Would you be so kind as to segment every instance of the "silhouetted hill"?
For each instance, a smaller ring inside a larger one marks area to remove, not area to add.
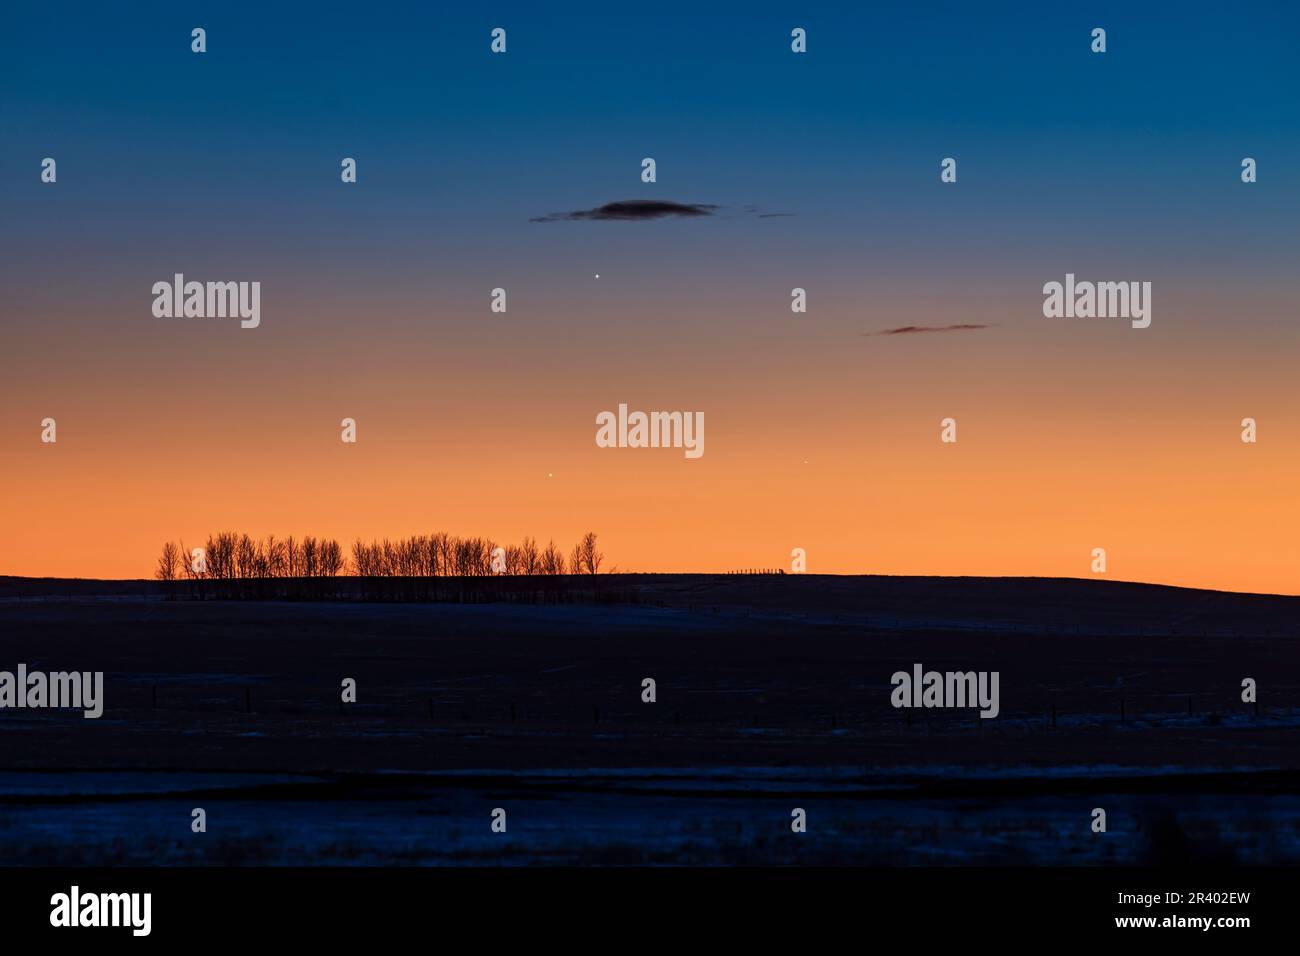
[[[107,600],[155,600],[204,598],[293,599],[358,601],[375,599],[374,586],[385,601],[490,602],[650,605],[732,616],[796,620],[877,630],[961,630],[1074,634],[1233,635],[1300,636],[1300,597],[1215,591],[1128,582],[1064,578],[753,574],[614,574],[594,576],[385,579],[333,578],[211,582],[0,577],[0,600],[84,599]]]

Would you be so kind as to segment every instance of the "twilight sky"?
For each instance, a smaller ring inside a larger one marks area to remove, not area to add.
[[[791,548],[806,548],[809,572],[1088,575],[1092,547],[1107,548],[1110,578],[1300,594],[1300,310],[1295,299],[1300,153],[1300,15],[1279,4],[1070,4],[974,11],[969,4],[718,5],[502,5],[464,15],[424,5],[141,3],[7,10],[0,37],[0,575],[148,576],[161,541],[219,530],[373,538],[435,531],[571,543],[592,528],[618,570],[697,571],[789,566]],[[1152,282],[1153,324],[1140,331],[1121,319],[1044,319],[1042,285],[1070,271],[1081,279]],[[150,287],[179,271],[189,279],[261,281],[261,328],[244,331],[234,319],[155,319]],[[595,415],[618,406],[705,412],[707,453],[597,448]],[[563,214],[633,198],[716,205],[711,215],[643,221],[565,221]],[[986,325],[983,329],[888,335],[887,328]],[[358,444],[339,442],[341,418],[358,420]],[[509,312],[489,312],[491,288],[507,288]],[[1108,53],[1089,52],[1092,27],[1108,29]],[[339,182],[342,157],[358,159],[358,183]],[[957,444],[939,443],[941,418],[958,420]],[[208,53],[190,53],[192,27],[208,29]],[[489,31],[508,30],[508,53],[490,54]],[[939,161],[957,158],[958,182],[939,182]],[[1258,159],[1259,182],[1239,181],[1244,156]],[[808,313],[790,313],[794,286],[808,289]],[[794,26],[808,29],[808,53],[789,51]],[[58,420],[58,444],[39,442],[44,417]],[[1239,441],[1245,416],[1259,421],[1258,444]],[[44,157],[58,160],[58,183],[39,181]],[[645,156],[657,159],[658,183],[639,181]]]

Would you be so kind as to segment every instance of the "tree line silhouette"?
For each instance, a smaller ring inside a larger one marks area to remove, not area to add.
[[[601,590],[594,579],[605,562],[594,532],[587,532],[566,556],[552,540],[543,548],[530,536],[517,545],[501,545],[484,537],[463,537],[442,533],[366,542],[358,538],[347,552],[337,539],[310,536],[278,538],[273,535],[260,539],[231,531],[208,535],[202,547],[190,549],[184,541],[166,541],[157,560],[155,577],[166,584],[169,594],[200,599],[293,598],[379,600],[523,600],[536,601],[579,600]]]

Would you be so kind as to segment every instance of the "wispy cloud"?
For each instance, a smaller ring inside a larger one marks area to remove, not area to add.
[[[793,217],[796,214],[787,212],[765,212],[759,206],[752,204],[748,204],[743,207],[743,213],[752,215],[760,219]]]
[[[582,221],[645,221],[670,217],[691,218],[712,216],[720,207],[714,204],[700,203],[683,203],[659,200],[624,200],[608,203],[592,209],[550,214],[529,219],[533,222]]]
[[[936,327],[926,326],[907,326],[883,330],[876,332],[862,333],[866,335],[894,335],[962,331],[986,329],[993,326],[982,324],[955,324],[947,326]]]

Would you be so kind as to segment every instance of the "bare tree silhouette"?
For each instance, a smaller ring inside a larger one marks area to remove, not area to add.
[[[163,582],[189,581],[192,593],[199,598],[244,599],[248,598],[402,600],[483,600],[492,599],[566,601],[591,599],[596,592],[577,590],[559,579],[596,575],[605,557],[597,548],[595,533],[588,531],[567,559],[552,540],[540,551],[534,538],[525,537],[520,545],[500,546],[504,563],[492,560],[498,545],[488,537],[459,537],[442,532],[381,541],[356,539],[347,551],[337,540],[312,536],[256,539],[244,534],[223,532],[207,535],[200,562],[192,562],[184,543],[164,542],[154,577]]]
[[[546,575],[562,575],[566,573],[565,558],[552,539],[541,556],[542,573]]]
[[[525,537],[520,547],[520,559],[521,573],[528,575],[533,575],[541,573],[541,566],[540,555],[535,540],[530,537]]]
[[[286,551],[284,542],[277,541],[274,535],[268,535],[264,548],[266,572],[266,576],[274,578],[284,576],[286,567]]]
[[[344,570],[346,562],[341,545],[334,539],[322,539],[318,548],[320,572],[321,576],[333,577],[337,576]]]
[[[302,543],[302,576],[307,577],[316,577],[319,573],[319,559],[317,541],[313,536],[304,536]]]
[[[576,549],[579,559],[572,569],[572,573],[584,572],[593,575],[597,573],[604,560],[604,554],[597,549],[597,535],[593,532],[587,532]]]
[[[166,581],[175,580],[180,572],[181,564],[181,553],[176,544],[169,541],[164,543],[157,565],[156,576],[159,580]]]
[[[257,577],[257,548],[248,535],[244,534],[238,540],[234,548],[235,568],[235,576],[243,579]]]

